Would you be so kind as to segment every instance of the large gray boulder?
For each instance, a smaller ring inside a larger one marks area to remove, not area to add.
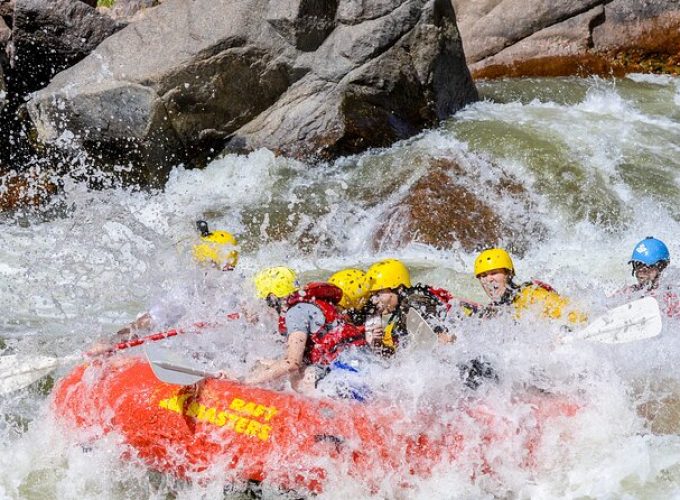
[[[677,59],[680,52],[680,0],[566,0],[558,2],[547,0],[452,0],[458,19],[458,23],[471,71],[476,78],[487,77],[580,74],[620,74],[631,71],[678,72]]]
[[[79,0],[16,0],[14,9],[11,43],[12,87],[15,93],[21,95],[44,87],[54,75],[81,60],[106,38],[124,26]]]
[[[298,61],[311,70],[303,78],[293,84],[278,101],[259,116],[235,132],[227,148],[250,148],[267,147],[295,157],[316,156],[327,158],[358,152],[373,146],[386,146],[398,139],[405,138],[447,116],[477,97],[466,68],[453,13],[447,2],[341,2],[337,14],[337,25],[315,52],[298,57]]]
[[[537,32],[564,20],[578,15],[600,4],[602,0],[452,0],[455,7],[468,61],[474,63],[495,54]]]
[[[449,0],[193,0],[167,0],[141,19],[107,39],[85,60],[56,76],[47,88],[35,94],[28,107],[41,140],[51,141],[69,132],[88,150],[115,161],[116,152],[128,163],[137,160],[159,169],[153,174],[161,178],[169,165],[215,155],[227,143],[230,150],[244,151],[264,146],[294,157],[332,157],[384,145],[411,135],[473,101],[478,97],[468,72]]]

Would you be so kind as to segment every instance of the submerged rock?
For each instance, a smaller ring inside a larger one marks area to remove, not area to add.
[[[20,173],[13,171],[9,171],[0,165],[0,212],[13,211],[20,208],[29,207],[40,207],[53,195],[57,192],[59,188],[47,174],[37,171],[31,171]]]
[[[528,193],[519,181],[494,167],[495,174],[479,178],[452,159],[434,159],[428,161],[427,173],[412,185],[407,194],[390,209],[382,221],[373,242],[374,248],[380,250],[400,249],[414,241],[445,249],[461,248],[468,252],[502,245],[521,255],[528,245],[528,238],[540,238],[546,229],[528,216],[534,207]],[[513,201],[513,206],[507,206],[508,197]],[[504,200],[503,207],[497,202]]]
[[[604,74],[621,75],[630,72],[659,72],[680,74],[680,3],[676,0],[660,0],[652,2],[645,0],[572,0],[561,2],[506,0],[453,0],[468,62],[475,78]]]
[[[633,393],[637,402],[637,414],[646,420],[649,431],[658,435],[680,435],[680,386],[677,380],[670,378],[659,378],[651,381],[637,381],[633,388]]]
[[[380,2],[293,0],[280,1],[168,0],[138,21],[104,41],[95,52],[75,66],[57,75],[47,88],[35,94],[28,107],[41,141],[54,141],[70,130],[79,145],[111,162],[151,166],[151,175],[161,181],[171,166],[186,160],[198,163],[217,154],[226,144],[229,151],[249,151],[263,146],[295,158],[329,158],[389,144],[432,125],[478,97],[466,66],[452,8],[448,0],[385,0]]]

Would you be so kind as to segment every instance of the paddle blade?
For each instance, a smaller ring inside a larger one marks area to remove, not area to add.
[[[575,338],[614,344],[630,342],[655,337],[661,332],[662,326],[661,314],[658,303],[653,297],[646,297],[613,309],[593,321],[584,329],[575,334]]]
[[[51,357],[44,356],[32,357],[23,357],[15,355],[0,356],[0,394],[4,395],[26,387],[36,382],[56,369],[59,365],[61,360]]]
[[[410,339],[410,344],[413,348],[422,349],[434,349],[437,344],[438,339],[437,335],[426,321],[416,309],[412,307],[408,311],[406,318],[406,326]]]
[[[166,383],[178,385],[192,385],[206,378],[215,378],[215,374],[193,367],[189,363],[174,352],[160,346],[152,344],[144,344],[144,351],[154,374],[158,379]]]

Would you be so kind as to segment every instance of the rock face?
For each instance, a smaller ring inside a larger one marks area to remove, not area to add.
[[[132,21],[145,15],[147,9],[154,7],[160,4],[162,0],[117,0],[110,8],[100,7],[99,10],[114,19],[121,21]]]
[[[67,68],[86,56],[100,43],[124,25],[114,21],[80,0],[16,0],[14,9],[12,35],[10,43],[12,74],[11,86],[14,93],[22,95],[44,87],[55,74]]]
[[[623,74],[629,71],[680,73],[680,0],[566,0],[558,2],[546,0],[452,0],[458,17],[458,23],[471,71],[476,78],[491,78],[505,76],[549,76],[583,74]]]
[[[5,106],[7,99],[7,94],[3,66],[8,64],[5,54],[6,46],[9,40],[11,34],[11,30],[1,16],[0,19],[0,113]],[[0,16],[3,14],[0,10]]]
[[[0,110],[1,112],[4,107],[7,99],[6,98],[7,95],[6,88],[4,80],[4,75],[1,63],[0,65]]]
[[[5,48],[10,38],[11,34],[11,29],[7,25],[7,24],[2,17],[0,17],[0,48],[4,51]],[[0,14],[1,15],[1,11]]]
[[[137,160],[156,166],[159,179],[170,165],[218,153],[225,144],[230,152],[265,147],[296,158],[328,158],[390,144],[437,122],[478,97],[464,60],[450,0],[193,0],[166,0],[140,20],[107,39],[87,58],[58,76],[29,102],[29,111],[41,139],[48,142],[71,130],[86,149],[116,162],[116,153],[128,163]]]
[[[504,173],[496,166],[494,170],[501,173],[480,180],[471,168],[465,169],[458,163],[450,159],[430,158],[428,162],[428,174],[419,179],[409,190],[406,196],[387,212],[373,241],[374,248],[381,251],[399,249],[414,241],[445,249],[458,246],[469,252],[500,245],[507,247],[514,253],[521,255],[529,243],[528,237],[536,238],[545,232],[544,228],[527,216],[535,208],[521,182]],[[513,207],[504,206],[502,213],[498,208],[498,198],[509,195],[515,202]]]

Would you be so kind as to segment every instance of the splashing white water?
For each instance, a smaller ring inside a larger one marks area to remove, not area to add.
[[[650,234],[667,242],[672,256],[680,255],[678,196],[680,192],[680,85],[677,78],[634,75],[619,82],[569,79],[544,84],[530,81],[486,84],[498,102],[480,102],[464,110],[442,127],[386,149],[340,160],[332,165],[307,165],[276,157],[264,149],[245,156],[230,155],[212,162],[204,171],[175,168],[163,192],[144,193],[121,189],[94,191],[68,179],[57,203],[60,216],[3,222],[0,234],[0,335],[15,353],[63,355],[84,350],[99,336],[109,334],[155,305],[182,302],[182,327],[199,320],[214,320],[244,304],[263,318],[255,327],[240,320],[200,334],[174,338],[177,349],[204,353],[210,367],[233,366],[242,374],[259,358],[279,356],[281,347],[274,335],[275,319],[252,296],[251,274],[265,265],[288,265],[301,272],[303,280],[327,278],[332,271],[351,265],[364,267],[381,257],[400,256],[413,268],[414,280],[445,287],[459,295],[482,301],[482,292],[470,273],[474,256],[453,241],[448,251],[413,242],[397,252],[373,249],[371,241],[384,216],[428,170],[422,156],[451,158],[467,169],[460,182],[505,214],[547,228],[515,262],[519,278],[537,277],[547,281],[595,317],[616,303],[606,296],[632,281],[627,264],[634,243]],[[429,498],[433,496],[545,498],[626,497],[670,498],[680,493],[680,441],[675,434],[653,435],[635,407],[665,400],[670,412],[678,393],[673,363],[680,351],[679,321],[667,319],[661,336],[648,342],[616,346],[588,344],[556,345],[557,328],[534,319],[456,324],[459,341],[431,356],[402,353],[389,369],[374,368],[367,379],[372,390],[390,395],[407,413],[421,403],[481,397],[497,414],[514,423],[526,417],[527,406],[512,399],[530,386],[583,402],[582,412],[545,430],[535,452],[537,467],[531,470],[519,466],[524,451],[513,438],[494,451],[494,475],[472,481],[469,462],[458,468],[442,468],[404,493],[387,481],[375,495]],[[25,390],[0,401],[0,497],[18,498],[141,497],[160,498],[173,491],[177,498],[219,497],[223,485],[214,482],[185,484],[164,476],[150,475],[139,461],[120,459],[123,446],[114,434],[85,451],[53,424],[43,395]],[[188,250],[197,239],[194,220],[204,219],[239,236],[241,258],[237,272],[220,274],[196,268]],[[528,215],[513,199],[484,192],[478,185],[497,176],[499,168],[523,182],[537,209]],[[502,380],[472,394],[461,385],[457,365],[481,355],[494,365]],[[340,477],[333,477],[329,498],[368,494]],[[474,427],[461,430],[475,440]]]

